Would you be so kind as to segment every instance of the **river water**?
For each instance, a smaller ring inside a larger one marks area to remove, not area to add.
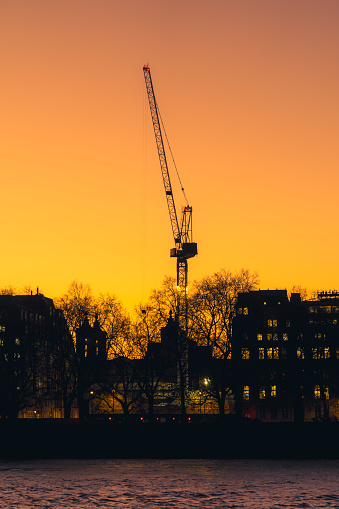
[[[0,461],[0,507],[8,509],[13,508],[125,508],[251,508],[255,509],[308,508],[339,508],[339,460],[298,461],[294,460],[134,460],[77,460],[60,460]]]

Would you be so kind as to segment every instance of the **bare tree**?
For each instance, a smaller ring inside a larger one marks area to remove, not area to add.
[[[252,274],[247,270],[241,269],[237,274],[223,269],[212,276],[208,276],[199,281],[194,282],[192,294],[190,298],[189,311],[190,335],[200,345],[209,347],[211,352],[209,371],[210,375],[209,382],[202,385],[201,390],[215,399],[218,405],[220,415],[224,416],[226,398],[231,389],[231,377],[229,361],[231,354],[232,321],[235,314],[235,309],[238,293],[257,289],[258,283],[258,277],[256,273]]]
[[[66,319],[68,326],[73,338],[75,338],[75,332],[83,323],[86,317],[91,319],[93,322],[96,310],[95,301],[93,296],[91,287],[88,285],[74,280],[70,285],[66,293],[62,297],[55,299],[55,306],[62,310]]]

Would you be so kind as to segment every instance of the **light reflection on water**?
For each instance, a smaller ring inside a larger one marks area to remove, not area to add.
[[[131,508],[136,509],[145,507],[152,508],[166,507],[179,508],[253,508],[257,509],[300,508],[339,508],[338,478],[339,468],[339,460],[300,461],[286,460],[126,460],[108,460],[50,460],[0,461],[0,507],[8,509],[37,507],[42,508]]]

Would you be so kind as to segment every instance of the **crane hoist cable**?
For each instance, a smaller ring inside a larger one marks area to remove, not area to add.
[[[174,167],[176,171],[176,172],[184,198],[187,206],[189,206],[189,203],[184,189],[176,163],[173,154],[169,141],[165,127],[161,114],[158,104],[156,102],[156,106],[161,124],[165,135],[166,140],[171,156]]]

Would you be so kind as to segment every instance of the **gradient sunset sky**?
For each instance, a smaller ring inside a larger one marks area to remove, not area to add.
[[[242,267],[258,272],[262,288],[288,288],[298,284],[312,289],[339,290],[338,239],[339,0],[144,0],[121,1],[107,0],[0,0],[0,54],[1,60],[0,111],[2,234],[0,287],[38,286],[47,297],[61,296],[74,278],[91,285],[95,293],[112,292],[129,308],[148,297],[150,290],[161,286],[164,275],[176,275],[175,260],[168,257],[173,242],[142,70],[144,63],[150,65],[155,92],[176,161],[193,213],[194,240],[198,243],[199,256],[189,261],[190,282],[224,268],[236,271]],[[174,194],[178,210],[184,203],[179,193]]]

